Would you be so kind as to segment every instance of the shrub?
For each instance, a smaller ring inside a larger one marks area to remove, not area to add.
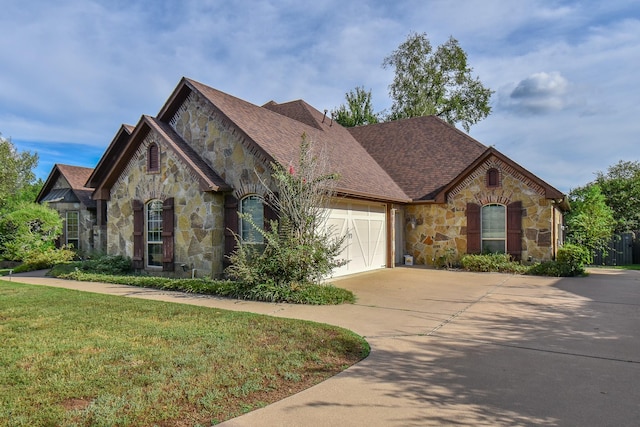
[[[245,283],[226,280],[213,280],[204,278],[192,279],[174,279],[165,277],[124,275],[124,276],[88,273],[77,268],[70,272],[61,272],[52,270],[52,275],[66,279],[95,282],[110,283],[184,292],[260,301],[320,305],[352,303],[356,300],[352,292],[329,285],[317,284],[302,286],[282,286],[267,282],[256,286],[251,286]]]
[[[34,253],[41,252],[54,248],[54,242],[60,236],[62,228],[62,221],[58,213],[45,205],[34,203],[21,203],[16,209],[0,218],[0,248],[1,256],[5,259],[15,261],[26,261],[28,255],[34,257]]]
[[[132,260],[128,257],[117,255],[100,255],[93,258],[90,258],[84,261],[81,268],[84,271],[100,274],[120,275],[130,273],[132,270]]]
[[[584,247],[572,244],[566,244],[558,250],[557,261],[561,264],[565,266],[570,276],[575,276],[584,274],[585,270],[584,266],[590,263],[591,259],[592,259],[590,251]]]
[[[523,265],[518,262],[513,261],[509,254],[500,254],[496,253],[494,254],[476,255],[468,254],[463,256],[461,260],[462,267],[466,270],[474,272],[497,272],[519,274],[523,274],[527,271],[528,267]]]
[[[586,274],[584,266],[589,263],[590,258],[590,253],[588,249],[584,247],[572,244],[566,244],[559,249],[556,261],[549,261],[534,265],[529,269],[528,274],[541,276],[572,277]]]
[[[14,269],[16,273],[50,268],[55,265],[68,262],[75,256],[75,252],[67,248],[55,249],[57,248],[48,248],[43,250],[41,249],[34,250],[28,253],[25,257],[24,263]]]

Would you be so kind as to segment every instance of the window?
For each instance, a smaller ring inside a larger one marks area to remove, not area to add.
[[[162,267],[163,245],[162,237],[163,225],[163,219],[162,215],[163,211],[163,203],[159,200],[153,200],[148,203],[146,209],[146,229],[147,251],[147,265]]]
[[[241,200],[240,207],[240,212],[249,216],[251,220],[258,228],[263,229],[264,225],[264,208],[262,198],[256,195],[249,195]],[[263,244],[263,236],[254,227],[249,221],[243,220],[241,217],[240,222],[240,235],[243,242]]]
[[[67,211],[66,214],[66,225],[65,223],[66,231],[66,244],[72,246],[75,250],[79,249],[79,213],[76,211]]]
[[[151,143],[147,150],[147,164],[148,172],[159,172],[159,151],[157,143]]]
[[[499,187],[500,185],[500,174],[498,170],[494,168],[492,168],[487,171],[486,182],[487,187]]]
[[[490,204],[482,207],[481,212],[481,235],[482,253],[506,253],[506,206],[497,204]]]

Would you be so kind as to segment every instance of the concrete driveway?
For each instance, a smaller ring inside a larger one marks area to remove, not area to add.
[[[281,401],[222,424],[227,427],[250,426],[399,426],[462,425],[485,426],[510,425],[577,426],[640,426],[640,271],[592,270],[590,277],[557,279],[521,276],[440,271],[405,267],[374,272],[336,281],[336,285],[353,290],[359,299],[356,305],[316,307],[246,302],[103,284],[90,284],[44,279],[40,283],[106,293],[187,303],[317,321],[346,327],[366,337],[373,348],[368,358],[332,379]],[[37,283],[36,279],[13,277],[17,280]]]

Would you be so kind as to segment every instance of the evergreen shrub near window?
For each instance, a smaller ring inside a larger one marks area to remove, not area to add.
[[[495,272],[519,274],[524,274],[529,267],[512,260],[512,258],[509,254],[497,253],[491,253],[493,254],[477,255],[470,254],[464,255],[461,259],[461,265],[466,270],[474,272]]]

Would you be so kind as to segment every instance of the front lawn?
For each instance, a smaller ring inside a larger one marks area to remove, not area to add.
[[[332,376],[365,357],[369,351],[367,343],[359,336],[339,328],[307,322],[185,305],[104,295],[0,281],[0,367],[0,426],[71,425],[147,426],[154,425],[190,426],[214,424],[286,397]]]

